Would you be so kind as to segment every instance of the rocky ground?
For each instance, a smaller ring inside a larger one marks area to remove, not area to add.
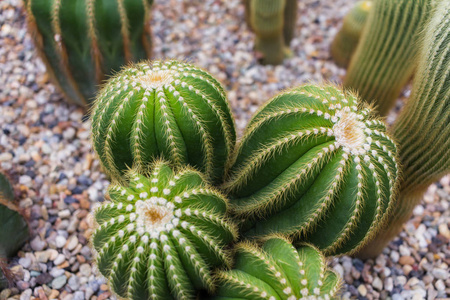
[[[0,168],[12,178],[20,206],[29,219],[32,235],[30,240],[9,264],[15,276],[15,286],[0,292],[0,299],[105,299],[112,298],[107,286],[92,266],[88,240],[91,232],[86,217],[94,203],[102,200],[108,181],[100,171],[98,162],[94,159],[89,141],[90,124],[80,108],[66,104],[61,95],[48,80],[43,63],[37,57],[30,37],[26,31],[23,3],[19,0],[1,0],[0,8]],[[329,57],[328,48],[344,15],[355,0],[300,0],[297,36],[292,43],[294,57],[275,67],[258,65],[253,51],[253,36],[244,23],[241,0],[199,0],[193,1],[171,0],[157,0],[153,10],[153,28],[155,44],[155,58],[174,58],[185,59],[208,70],[225,85],[236,117],[238,129],[242,130],[252,113],[263,103],[280,90],[306,82],[340,81],[345,71],[336,67]],[[331,260],[332,267],[345,277],[343,299],[449,299],[450,283],[448,267],[450,260],[449,237],[449,221],[450,177],[446,177],[432,186],[399,237],[375,260],[363,261],[346,257]]]

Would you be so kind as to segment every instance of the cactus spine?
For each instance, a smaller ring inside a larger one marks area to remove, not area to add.
[[[361,36],[362,31],[366,22],[370,9],[372,5],[372,1],[359,1],[344,18],[342,27],[337,34],[332,43],[331,48],[331,55],[338,66],[345,68],[349,65],[352,56],[357,46]]]
[[[311,85],[306,85],[276,96],[252,118],[235,156],[230,178],[223,187],[231,193],[235,214],[248,221],[242,225],[245,237],[263,237],[273,233],[280,233],[316,245],[327,254],[353,253],[365,244],[378,229],[392,208],[397,181],[396,145],[386,133],[385,124],[377,119],[370,108],[358,108],[359,102],[352,93],[345,93],[332,86],[319,87]]]
[[[60,87],[68,100],[79,105],[86,105],[90,103],[97,90],[97,86],[105,79],[105,75],[109,75],[114,71],[118,71],[120,66],[132,61],[137,61],[151,56],[151,40],[149,12],[150,8],[150,2],[146,0],[116,0],[112,1],[98,0],[27,0],[27,5],[29,28],[33,37],[40,56],[44,61],[51,76]]]
[[[113,290],[118,296],[129,299],[193,299],[197,289],[206,289],[211,291],[214,287],[211,272],[212,268],[229,264],[229,257],[223,248],[236,237],[235,228],[226,218],[227,200],[219,193],[207,185],[199,173],[187,168],[175,174],[167,163],[158,161],[151,168],[152,173],[148,176],[140,175],[134,171],[128,172],[129,186],[113,185],[108,188],[111,201],[103,204],[94,210],[94,218],[98,225],[92,236],[92,244],[96,251],[96,263],[101,273],[108,279]]]
[[[219,273],[220,286],[217,295],[214,299],[241,299],[256,300],[265,299],[269,300],[282,299],[331,299],[335,297],[342,285],[342,281],[339,275],[327,268],[324,256],[314,247],[305,244],[297,249],[283,238],[269,238],[261,248],[249,243],[241,243],[236,246],[236,262],[234,268],[230,271]]]
[[[439,5],[425,31],[425,38],[423,39],[417,75],[414,81],[412,94],[406,105],[401,112],[396,123],[394,124],[393,133],[399,145],[399,156],[402,167],[403,178],[398,203],[392,216],[387,223],[385,231],[380,231],[375,240],[362,250],[361,256],[372,257],[381,253],[386,244],[400,232],[404,223],[411,217],[413,209],[421,200],[428,186],[444,175],[450,173],[450,20],[450,2],[442,1]]]
[[[359,96],[369,103],[373,103],[380,115],[386,115],[398,97],[417,66],[416,59],[418,49],[417,43],[434,6],[435,0],[419,0],[415,1],[405,0],[376,0],[371,10],[359,44],[350,63],[344,82],[344,87],[350,89],[358,91]]]
[[[188,64],[175,61],[156,61],[137,64],[123,70],[107,83],[97,97],[92,114],[92,128],[94,148],[106,170],[115,178],[122,176],[128,168],[134,167],[139,169],[144,168],[157,157],[168,159],[173,165],[182,166],[187,164],[196,167],[216,183],[222,180],[226,163],[235,143],[235,134],[234,123],[223,88],[213,77],[204,71]]]
[[[280,64],[289,52],[289,45],[294,35],[297,13],[297,0],[250,0],[244,4],[247,10],[246,15],[252,29],[256,33],[255,50],[263,54],[262,63],[267,64]]]
[[[28,224],[18,210],[18,207],[13,203],[14,199],[14,191],[9,181],[4,174],[0,173],[0,267],[1,267],[3,259],[14,256],[17,252],[28,239],[29,237],[29,231]],[[0,281],[3,281],[0,275]]]

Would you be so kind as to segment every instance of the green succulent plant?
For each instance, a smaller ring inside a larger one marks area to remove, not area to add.
[[[230,193],[234,213],[243,220],[242,228],[244,237],[259,238],[275,233],[291,236],[296,241],[303,241],[317,245],[326,255],[357,252],[377,232],[393,206],[397,189],[397,178],[396,145],[386,133],[386,125],[375,116],[371,108],[364,107],[354,95],[332,86],[305,85],[277,95],[270,101],[251,119],[234,157],[230,176],[223,188]]]
[[[358,1],[344,18],[342,27],[334,38],[330,49],[332,57],[338,66],[345,68],[349,65],[351,59],[360,39],[364,26],[366,23],[370,9],[372,5],[372,1]]]
[[[148,176],[141,175],[134,171],[128,172],[129,184],[125,186],[114,184],[109,187],[110,200],[94,210],[93,215],[97,226],[92,236],[92,242],[96,255],[96,262],[100,273],[108,279],[112,289],[118,296],[129,299],[193,299],[197,289],[214,290],[214,284],[211,271],[215,267],[230,265],[230,259],[224,247],[236,238],[235,226],[227,219],[227,200],[223,195],[206,184],[204,178],[197,171],[187,168],[175,173],[166,162],[159,161],[154,163]]]
[[[386,222],[386,226],[368,246],[361,250],[360,257],[373,257],[380,254],[389,241],[399,234],[402,229],[402,225],[411,217],[414,207],[421,201],[425,192],[429,186],[443,176],[450,173],[450,34],[450,1],[441,1],[425,31],[425,36],[422,42],[419,63],[410,98],[401,112],[393,128],[393,134],[399,144],[399,157],[402,167],[403,178],[398,203],[391,218]]]
[[[382,116],[387,114],[412,76],[417,66],[418,41],[420,40],[421,34],[435,6],[436,0],[376,0],[372,7],[360,41],[353,56],[344,81],[345,88],[357,91],[360,97],[364,100],[375,105],[378,112]]]
[[[296,249],[290,242],[282,238],[276,237],[267,240],[261,248],[247,242],[241,243],[236,246],[236,260],[234,268],[229,271],[223,271],[218,274],[219,282],[219,288],[215,299],[236,299],[259,300],[265,299],[269,300],[296,299],[333,299],[339,291],[342,285],[342,281],[339,275],[327,268],[325,258],[315,247],[308,245],[303,245]]]
[[[261,53],[263,57],[261,61],[264,64],[280,64],[289,53],[289,45],[294,35],[297,16],[297,12],[298,0],[245,0],[246,16],[247,23],[256,35],[255,46],[255,50]]]
[[[144,168],[156,158],[161,157],[166,159],[176,166],[190,165],[196,167],[215,183],[221,183],[228,158],[234,148],[236,137],[233,118],[223,88],[213,77],[206,72],[189,64],[176,61],[155,61],[136,64],[124,69],[105,85],[97,97],[92,113],[92,133],[94,149],[97,153],[104,168],[113,178],[121,177],[130,168]]]
[[[2,259],[8,258],[16,255],[17,252],[29,238],[29,231],[28,224],[24,218],[20,213],[18,207],[13,203],[14,199],[14,191],[8,179],[4,174],[0,173],[0,265]],[[0,281],[4,281],[1,278]]]
[[[68,101],[80,105],[89,105],[96,94],[98,85],[109,75],[119,70],[121,66],[133,61],[138,61],[151,56],[152,48],[150,25],[150,6],[152,1],[142,0],[26,0],[29,28],[40,56],[46,65],[49,73],[65,95]]]

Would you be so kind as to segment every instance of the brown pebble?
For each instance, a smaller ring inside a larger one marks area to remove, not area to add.
[[[107,292],[100,294],[97,299],[99,300],[103,300],[108,298],[111,294],[110,292]]]
[[[402,256],[401,258],[400,256],[399,263],[402,265],[413,265],[415,262],[414,258],[411,256]]]

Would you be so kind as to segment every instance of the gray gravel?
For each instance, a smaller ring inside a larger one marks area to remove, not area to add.
[[[92,267],[88,239],[91,233],[86,217],[92,205],[102,200],[108,182],[93,157],[89,139],[90,122],[86,121],[80,108],[66,104],[61,95],[48,80],[43,63],[36,56],[32,42],[26,31],[22,1],[17,0],[1,0],[0,8],[0,167],[12,177],[21,206],[29,218],[33,237],[9,264],[16,277],[15,286],[0,292],[0,299],[105,299],[112,298],[107,286]],[[203,1],[157,0],[153,12],[153,27],[156,58],[172,58],[185,59],[208,70],[225,85],[241,132],[253,112],[263,103],[279,91],[306,82],[340,81],[345,72],[335,66],[329,57],[328,47],[340,24],[340,20],[355,0],[300,0],[297,36],[292,42],[294,57],[275,67],[258,65],[253,53],[253,36],[243,21],[243,7],[238,0],[209,0]],[[399,237],[375,260],[362,261],[345,257],[331,260],[331,266],[345,277],[343,299],[448,299],[450,292],[450,282],[448,266],[450,262],[449,221],[450,177],[446,177],[432,186]]]

